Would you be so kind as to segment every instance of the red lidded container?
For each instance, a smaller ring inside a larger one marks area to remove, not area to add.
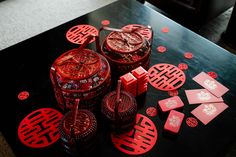
[[[118,75],[118,76],[122,75],[140,66],[145,67],[143,68],[148,69],[149,65],[151,50],[151,44],[152,38],[150,41],[142,35],[140,34],[140,30],[143,29],[148,29],[152,30],[150,26],[145,26],[141,27],[128,29],[124,28],[122,29],[118,29],[106,27],[101,27],[100,32],[103,30],[107,30],[112,31],[105,39],[102,44],[101,49],[101,54],[102,54],[106,57],[110,64],[113,72],[113,69]]]
[[[60,137],[62,142],[62,146],[63,146],[65,151],[71,155],[75,156],[82,155],[86,154],[87,153],[96,147],[96,141],[97,125],[97,121],[93,113],[87,110],[82,109],[78,110],[79,101],[81,100],[77,99],[76,98],[76,103],[73,108],[73,110],[66,113],[61,120],[59,125],[59,129]]]
[[[132,94],[128,92],[121,90],[120,91],[121,86],[121,82],[119,79],[118,83],[116,92],[115,90],[109,93],[103,98],[102,103],[101,111],[107,120],[111,127],[112,132],[121,133],[128,131],[133,128],[134,125],[136,120],[137,108],[137,104],[136,100]]]
[[[110,67],[108,61],[101,55],[92,50],[83,48],[95,37],[91,36],[77,49],[73,49],[68,51],[64,53],[55,60],[51,68],[50,73],[51,80],[54,88],[56,98],[58,102],[59,106],[62,110],[68,110],[74,103],[75,99],[79,98],[81,100],[80,107],[82,109],[88,109],[93,111],[94,109],[99,108],[100,103],[102,98],[107,92],[110,86],[111,78],[110,71]]]

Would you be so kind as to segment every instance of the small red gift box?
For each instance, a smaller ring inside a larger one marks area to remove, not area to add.
[[[168,131],[174,134],[177,134],[179,132],[184,116],[184,114],[180,112],[173,110],[171,110],[169,114],[165,124],[164,126],[164,130]]]
[[[162,112],[167,112],[174,109],[178,109],[184,106],[184,104],[180,98],[179,96],[176,96],[172,97],[158,101],[158,104]]]

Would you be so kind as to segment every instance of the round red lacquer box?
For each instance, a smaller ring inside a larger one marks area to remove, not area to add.
[[[55,60],[51,68],[50,73],[51,80],[53,85],[56,98],[58,102],[59,106],[62,110],[69,110],[74,103],[75,99],[80,98],[80,109],[88,109],[92,111],[99,107],[101,102],[101,98],[106,94],[110,86],[111,78],[110,71],[110,67],[108,61],[103,56],[92,50],[83,48],[95,37],[90,36],[87,41],[83,44],[77,49],[73,49],[68,51],[64,53]]]
[[[109,34],[108,34],[102,43],[101,50],[100,49],[101,53],[102,54],[106,57],[109,62],[113,72],[113,70],[114,70],[118,76],[122,75],[140,66],[145,67],[143,68],[148,69],[149,65],[151,50],[151,42],[144,37],[140,32],[141,29],[148,29],[152,30],[150,26],[144,26],[142,27],[141,27],[129,29],[122,28],[124,29],[116,29],[107,27],[103,27],[100,29],[100,33],[102,30],[106,30],[113,31]]]

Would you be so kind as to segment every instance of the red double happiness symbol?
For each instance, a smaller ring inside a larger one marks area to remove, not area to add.
[[[21,122],[18,128],[18,136],[21,142],[25,145],[29,147],[36,148],[40,148],[48,146],[56,142],[60,137],[58,130],[58,126],[61,119],[63,115],[59,112],[56,110],[49,108],[43,108],[38,110],[34,111],[25,117]]]
[[[157,89],[165,91],[175,90],[181,87],[185,82],[186,78],[184,72],[177,67],[173,65],[169,64],[156,64],[149,69],[148,72],[149,78],[148,76],[149,82],[150,84]]]
[[[146,114],[151,117],[155,117],[157,114],[157,109],[154,107],[148,107],[146,110]]]
[[[198,122],[196,118],[192,117],[188,117],[186,120],[186,124],[190,127],[196,127],[198,124]]]
[[[98,35],[98,30],[94,27],[90,25],[77,25],[71,28],[67,31],[66,36],[67,40],[75,44],[82,44],[87,40],[88,36],[93,35]],[[90,43],[94,41],[95,39],[95,38],[91,40]]]
[[[131,155],[139,155],[147,152],[151,150],[155,144],[158,136],[157,130],[154,123],[148,118],[146,116],[139,114],[137,114],[136,119],[136,123],[134,127],[130,132],[126,133],[120,135],[112,134],[112,141],[116,148],[123,152],[124,153]]]
[[[29,96],[29,92],[25,91],[23,91],[18,94],[18,99],[21,100],[26,100]]]
[[[209,76],[215,79],[218,77],[217,73],[216,73],[212,71],[211,71],[207,73]]]

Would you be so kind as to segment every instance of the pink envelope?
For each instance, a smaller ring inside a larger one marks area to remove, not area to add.
[[[164,130],[166,130],[172,133],[177,134],[179,132],[183,119],[185,115],[183,113],[173,110],[171,110],[166,121],[164,126]]]
[[[189,104],[193,104],[208,103],[219,102],[223,102],[223,101],[222,97],[219,97],[219,98],[210,93],[208,90],[204,89],[195,89],[193,90],[185,90],[185,91]]]
[[[214,79],[204,72],[201,72],[201,73],[194,77],[193,80],[195,81],[210,92],[217,97],[220,97],[226,93],[229,89],[224,86],[216,80]]]
[[[206,104],[202,104],[193,110],[191,113],[196,117],[204,124],[206,125],[207,124],[222,112],[227,108],[229,107],[224,103],[204,103]]]

